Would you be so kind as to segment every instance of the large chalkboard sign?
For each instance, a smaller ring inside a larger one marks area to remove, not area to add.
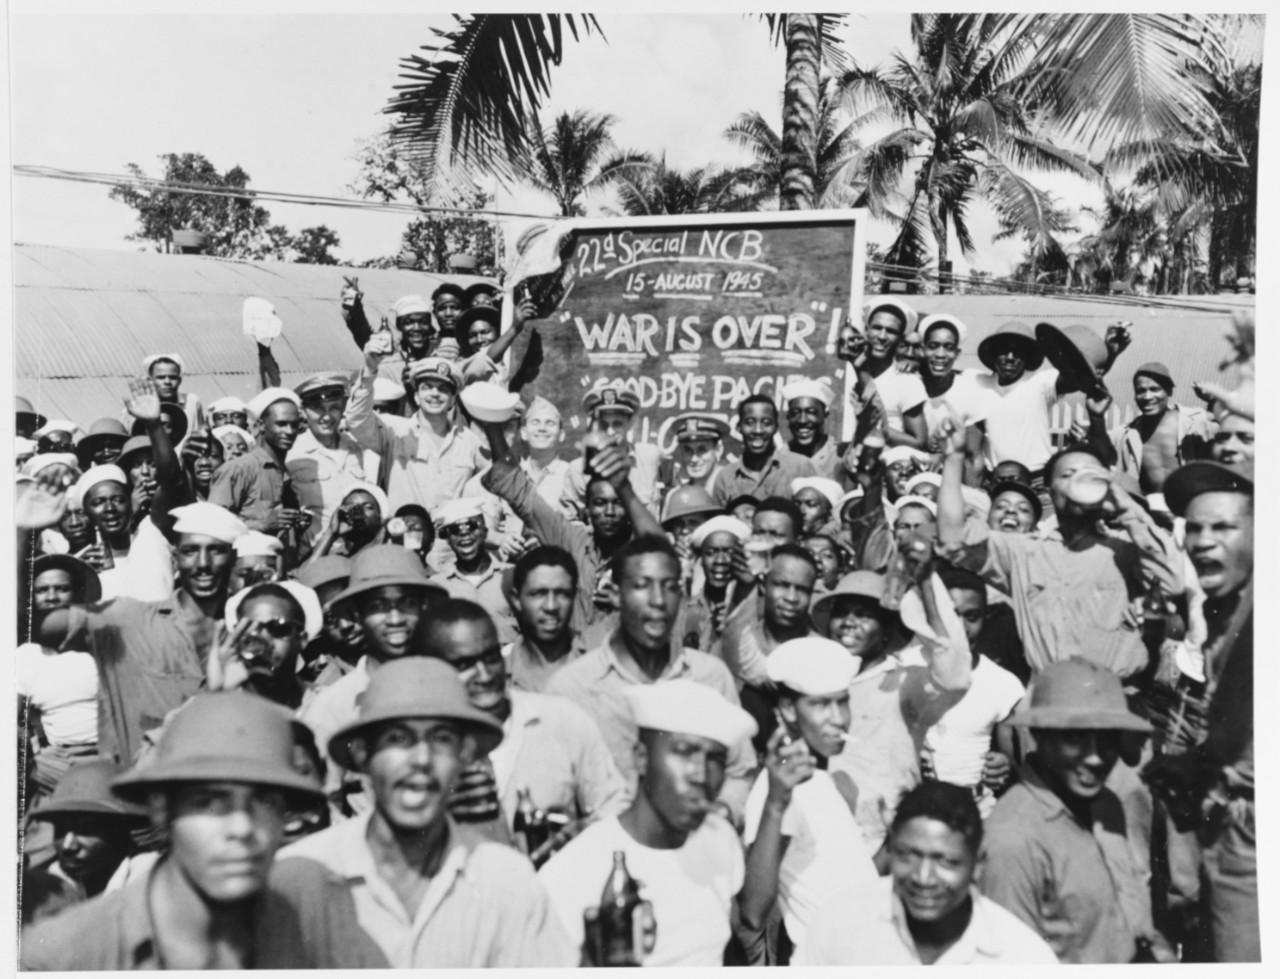
[[[671,216],[573,221],[560,254],[566,257],[561,302],[545,319],[533,323],[542,335],[545,357],[539,377],[524,394],[545,396],[561,409],[570,437],[584,429],[581,397],[595,385],[620,380],[640,397],[641,417],[634,429],[635,438],[670,450],[674,444],[669,423],[679,413],[692,410],[715,414],[737,428],[732,406],[752,392],[774,394],[795,377],[827,378],[836,394],[829,431],[840,437],[845,380],[834,352],[837,332],[850,310],[860,311],[863,276],[865,211],[846,210],[802,213]]]

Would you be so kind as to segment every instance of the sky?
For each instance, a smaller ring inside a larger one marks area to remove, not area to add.
[[[249,173],[254,188],[350,197],[358,146],[388,123],[382,109],[396,84],[399,60],[431,39],[430,28],[449,25],[448,15],[388,11],[301,13],[299,5],[283,0],[247,5],[239,2],[170,4],[19,0],[10,13],[12,163],[121,174],[131,161],[157,177],[163,152],[201,152],[223,171],[237,163]],[[742,162],[746,157],[720,135],[739,113],[755,108],[779,126],[783,56],[758,18],[731,12],[718,14],[599,14],[607,41],[594,37],[570,47],[552,77],[552,94],[543,114],[583,108],[614,115],[617,145],[661,154],[676,167]],[[14,241],[116,249],[138,248],[124,237],[134,229],[133,211],[109,199],[107,187],[18,177],[13,182]],[[295,230],[322,222],[340,232],[339,256],[352,261],[397,253],[403,215],[268,203],[273,219]],[[861,64],[877,65],[909,41],[907,14],[852,14],[845,31],[850,52]],[[991,215],[979,208],[972,219],[980,249],[971,266],[1003,274],[1022,256],[1018,241],[988,243],[996,225]],[[500,208],[534,214],[555,214],[551,199],[525,188],[499,195]],[[1086,190],[1071,178],[1053,188],[1073,198]],[[873,226],[870,238],[888,243],[892,230]],[[506,228],[510,240],[525,224],[514,220]]]

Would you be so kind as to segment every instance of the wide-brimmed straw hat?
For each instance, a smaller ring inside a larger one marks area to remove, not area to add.
[[[1020,322],[1009,322],[1002,325],[993,333],[982,340],[977,349],[978,359],[991,370],[995,372],[995,361],[996,351],[1002,346],[1011,345],[1017,348],[1028,372],[1039,368],[1043,362],[1044,355],[1030,326]]]
[[[884,575],[869,570],[857,570],[844,575],[836,584],[832,590],[817,597],[811,606],[810,615],[815,631],[826,637],[833,605],[839,597],[863,597],[878,603],[884,595],[885,585]],[[886,610],[886,616],[892,616],[896,614]]]
[[[111,786],[113,780],[122,774],[122,770],[113,760],[99,758],[82,761],[71,765],[58,782],[51,796],[37,805],[28,816],[32,820],[52,820],[62,815],[75,814],[91,814],[111,817],[130,823],[145,822],[149,817],[145,810],[124,801],[112,793]]]
[[[1151,724],[1129,710],[1122,684],[1117,675],[1099,664],[1080,658],[1071,658],[1052,663],[1039,672],[1032,683],[1029,703],[1010,718],[1010,724],[1021,727],[1055,730],[1118,730],[1145,733],[1151,733]]]
[[[110,445],[120,451],[129,438],[129,433],[123,423],[114,418],[100,418],[92,423],[87,433],[76,445],[76,453],[82,468],[87,468],[93,464],[93,458],[97,451],[104,446]]]
[[[1084,325],[1069,325],[1061,329],[1049,323],[1042,322],[1036,325],[1036,337],[1047,358],[1059,372],[1071,385],[1071,390],[1089,392],[1095,389],[1098,384],[1098,371],[1106,364],[1108,352],[1105,342],[1095,331]]]
[[[136,767],[113,781],[112,790],[125,801],[142,802],[153,789],[176,783],[203,782],[233,782],[269,786],[313,801],[323,798],[323,789],[316,779],[298,774],[292,766],[293,736],[289,711],[259,696],[239,690],[199,693],[173,715],[161,737],[153,760],[141,768]]]
[[[333,760],[344,769],[355,769],[349,748],[351,739],[372,725],[394,720],[421,719],[441,719],[459,722],[478,738],[480,755],[486,754],[501,742],[503,735],[502,725],[491,715],[472,706],[463,683],[454,669],[442,660],[409,655],[383,664],[373,673],[368,686],[359,698],[359,712],[356,720],[337,731],[329,741],[328,750]]]
[[[391,544],[382,544],[365,547],[352,558],[348,586],[330,600],[330,604],[347,599],[384,586],[395,586],[419,588],[435,592],[442,598],[447,596],[447,590],[428,578],[421,560],[416,553],[399,545]]]
[[[97,572],[87,563],[69,554],[47,554],[37,557],[32,563],[32,581],[47,570],[65,570],[71,577],[76,603],[80,604],[96,602],[102,597],[101,583]]]

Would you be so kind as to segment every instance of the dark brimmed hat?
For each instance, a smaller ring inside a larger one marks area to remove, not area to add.
[[[480,282],[467,287],[464,292],[464,298],[468,306],[493,309],[497,308],[495,302],[491,301],[477,303],[477,299],[484,297],[491,297],[496,301],[501,294],[501,288],[494,283]]]
[[[292,766],[293,736],[289,711],[261,697],[239,690],[199,693],[174,714],[160,738],[153,760],[118,777],[112,784],[114,793],[127,801],[140,802],[155,788],[177,783],[225,781],[269,786],[312,801],[324,798],[319,781],[297,773]]]
[[[93,455],[105,446],[112,446],[120,451],[131,435],[122,422],[114,418],[100,418],[92,423],[86,435],[77,443],[75,451],[83,469],[93,465]]]
[[[152,454],[152,448],[149,436],[144,434],[131,436],[123,445],[115,464],[127,472],[128,468],[126,460],[132,455],[144,452],[148,454]]]
[[[473,323],[480,321],[490,323],[496,328],[500,327],[501,314],[497,307],[489,305],[479,305],[468,308],[460,315],[455,323],[455,328],[460,334],[466,332]]]
[[[102,596],[101,582],[97,573],[89,564],[69,554],[46,554],[38,557],[32,562],[32,571],[33,579],[48,570],[64,570],[71,576],[75,593],[80,596],[76,600],[77,604],[97,602]]]
[[[416,553],[396,544],[380,544],[363,548],[351,561],[348,587],[331,599],[330,604],[347,599],[384,586],[416,587],[435,593],[442,598],[447,597],[447,590],[428,578],[421,560]]]
[[[170,437],[174,445],[180,442],[186,437],[190,423],[185,411],[180,405],[167,402],[161,402],[160,407],[161,413],[170,420],[171,433]],[[132,425],[131,433],[136,436],[145,436],[147,432],[147,422],[137,418]]]
[[[729,424],[716,416],[694,412],[681,414],[672,421],[672,429],[678,442],[683,442],[706,438],[718,439],[722,441],[728,437],[730,430]]]
[[[410,655],[384,663],[373,673],[368,686],[360,696],[358,718],[335,733],[328,743],[328,753],[338,765],[349,770],[355,768],[349,749],[351,739],[369,727],[386,721],[412,719],[445,719],[459,722],[478,738],[481,755],[486,754],[499,744],[503,737],[502,725],[491,715],[471,705],[464,685],[453,668],[442,660]]]
[[[1017,492],[1028,500],[1033,508],[1036,522],[1039,522],[1043,514],[1043,506],[1037,492],[1029,485],[1020,481],[1012,480],[1001,480],[991,486],[988,495],[992,502],[1001,494],[1007,491]]]
[[[885,575],[876,572],[865,570],[857,570],[843,576],[831,591],[818,596],[811,605],[810,616],[815,629],[822,636],[826,637],[833,605],[839,597],[863,597],[878,603],[882,599],[885,589]],[[884,613],[887,618],[896,618],[896,613],[885,609]]]
[[[982,340],[977,349],[978,358],[989,369],[995,372],[995,359],[997,351],[1007,345],[1018,349],[1028,371],[1033,371],[1039,368],[1043,362],[1044,355],[1031,328],[1026,324],[1019,322],[1009,322],[1002,325],[993,333]]]
[[[1130,711],[1120,679],[1116,674],[1096,663],[1080,658],[1071,658],[1050,663],[1032,680],[1029,704],[1015,713],[1009,720],[1013,726],[1054,730],[1115,730],[1150,733],[1152,728],[1148,722]]]
[[[32,820],[53,820],[63,815],[78,814],[91,814],[109,817],[128,823],[143,823],[149,819],[146,810],[123,801],[111,792],[111,783],[124,771],[111,759],[91,759],[72,764],[58,782],[51,796],[37,805],[28,816]]]
[[[453,362],[438,356],[429,356],[413,362],[408,365],[409,378],[412,384],[416,386],[418,382],[428,378],[446,381],[453,385],[455,392],[460,391],[464,385],[462,377]]]
[[[1134,372],[1134,380],[1141,376],[1146,376],[1154,380],[1170,393],[1174,390],[1174,384],[1170,370],[1166,365],[1160,362],[1148,362],[1139,366]]]
[[[1162,488],[1165,501],[1170,511],[1177,516],[1184,516],[1187,507],[1193,498],[1207,492],[1236,492],[1252,497],[1254,492],[1253,471],[1250,465],[1229,466],[1218,462],[1203,460],[1185,464],[1174,471],[1166,480]]]
[[[25,418],[33,430],[41,428],[47,423],[47,417],[34,410],[32,403],[24,397],[15,396],[15,414],[18,419]]]
[[[1097,371],[1106,364],[1108,352],[1105,342],[1095,331],[1084,325],[1069,325],[1061,329],[1047,322],[1036,324],[1036,337],[1047,358],[1059,372],[1071,385],[1071,390],[1085,392],[1093,391],[1098,383]]]

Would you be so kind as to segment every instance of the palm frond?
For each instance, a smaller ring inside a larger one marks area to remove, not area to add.
[[[517,171],[529,169],[529,130],[541,101],[549,94],[549,69],[560,63],[563,53],[563,33],[566,27],[576,41],[580,33],[604,35],[593,15],[477,15],[457,18],[453,30],[435,30],[436,43],[422,46],[426,54],[413,53],[401,61],[400,82],[384,111],[396,117],[390,131],[393,140],[409,148],[419,157],[426,178],[432,184],[446,181],[449,169],[457,167],[466,176],[494,175],[508,183]]]

